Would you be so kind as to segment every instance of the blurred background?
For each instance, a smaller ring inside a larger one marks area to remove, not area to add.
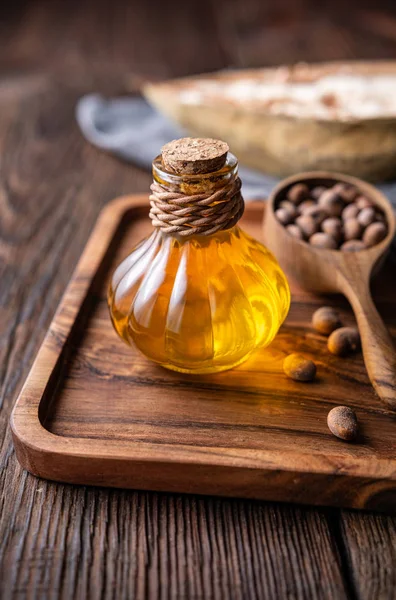
[[[314,61],[353,58],[396,58],[396,6],[394,0],[335,0],[328,2],[313,0],[279,0],[275,2],[256,0],[200,0],[161,2],[153,0],[14,0],[1,3],[1,44],[0,67],[3,74],[47,71],[66,82],[73,82],[109,86],[128,71],[139,76],[158,78],[166,78],[230,67],[256,67],[307,60]]]

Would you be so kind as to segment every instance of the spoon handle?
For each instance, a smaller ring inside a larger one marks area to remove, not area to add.
[[[345,279],[341,282],[342,291],[348,299],[354,311],[360,333],[364,360],[369,377],[376,392],[380,398],[390,410],[396,411],[396,355],[393,343],[389,333],[373,302],[370,290],[369,276],[360,278],[356,277]]]

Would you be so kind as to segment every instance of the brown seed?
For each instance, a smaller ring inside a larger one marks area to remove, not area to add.
[[[327,215],[326,211],[325,211],[315,203],[314,205],[309,207],[304,211],[304,215],[312,217],[317,224],[319,225],[326,219]]]
[[[366,247],[363,241],[359,240],[350,240],[345,242],[341,245],[340,250],[348,252],[353,252],[362,250],[366,249]]]
[[[346,204],[352,203],[356,198],[358,194],[358,191],[355,186],[345,183],[339,183],[333,186],[333,190],[339,194]]]
[[[329,429],[334,436],[346,441],[352,441],[356,439],[358,434],[358,421],[355,412],[350,407],[344,406],[337,406],[328,412],[327,421]]]
[[[374,222],[368,226],[364,232],[363,237],[363,241],[368,248],[375,245],[382,241],[387,235],[387,228],[385,224],[381,222]]]
[[[359,350],[361,345],[360,339],[360,335],[357,329],[352,327],[342,327],[332,332],[328,340],[327,347],[330,352],[338,356],[346,356]]]
[[[342,212],[342,216],[341,214],[343,220],[346,220],[350,218],[356,218],[359,213],[360,209],[357,207],[356,203],[352,203],[348,205],[347,205]]]
[[[321,223],[321,228],[323,232],[327,233],[329,235],[338,243],[342,240],[342,223],[340,219],[336,217],[330,217],[326,219]]]
[[[287,200],[283,200],[285,201],[280,202],[279,207],[284,209],[288,211],[290,215],[293,219],[297,217],[298,213],[298,212],[295,205],[289,201]]]
[[[276,218],[277,216],[278,221],[284,225],[287,225],[293,221],[293,218],[289,212],[289,211],[284,208],[280,208],[275,211]]]
[[[324,186],[315,186],[310,192],[310,196],[316,200],[318,200],[321,195],[325,192],[327,188]]]
[[[323,232],[319,232],[312,235],[309,239],[309,243],[313,246],[317,248],[328,249],[337,249],[338,246],[337,243],[332,236]]]
[[[343,229],[344,233],[344,237],[346,241],[359,239],[362,233],[363,228],[361,224],[354,218],[349,218],[344,221],[344,225]]]
[[[325,306],[320,308],[315,311],[312,317],[312,324],[314,329],[320,333],[327,335],[329,335],[335,330],[342,326],[338,312],[334,308],[327,306]]]
[[[301,230],[298,226],[294,224],[291,224],[286,227],[286,228],[289,234],[293,236],[294,238],[302,240],[304,238],[303,234]]]
[[[333,191],[334,190],[330,189],[324,192],[320,197],[318,201],[319,205],[327,212],[329,216],[340,216],[344,208],[344,202],[338,193]]]
[[[356,204],[360,211],[366,208],[369,208],[373,207],[373,203],[366,197],[363,195],[361,195],[356,198]]]
[[[314,362],[297,353],[293,353],[286,357],[283,362],[283,369],[285,374],[290,378],[296,381],[306,382],[311,381],[315,378],[316,372],[316,366]]]
[[[339,182],[335,184],[330,188],[333,190],[333,191],[339,194],[343,193],[343,192],[348,186],[349,185],[343,182]]]
[[[310,238],[318,229],[318,225],[311,216],[300,215],[295,221],[298,226],[301,230],[305,238]]]
[[[360,212],[357,217],[358,222],[364,227],[368,227],[367,226],[375,221],[375,211],[373,207],[366,207],[368,208],[363,208]]]
[[[299,204],[303,200],[309,197],[309,190],[307,185],[303,183],[297,183],[290,188],[287,195],[289,200],[294,204]]]
[[[317,205],[316,202],[314,200],[310,199],[305,199],[298,207],[299,213],[301,214],[305,214],[308,209],[315,207],[316,209]]]

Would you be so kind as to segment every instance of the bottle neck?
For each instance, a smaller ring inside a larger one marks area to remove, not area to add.
[[[196,234],[185,236],[181,236],[178,232],[169,233],[160,229],[155,227],[150,236],[152,239],[156,239],[158,243],[163,243],[170,239],[171,242],[177,242],[179,246],[187,245],[193,243],[194,247],[202,249],[206,248],[211,245],[214,241],[218,244],[226,244],[231,242],[231,238],[242,235],[238,224],[228,229],[217,231],[208,235]]]
[[[166,191],[179,193],[192,196],[197,194],[213,192],[225,187],[237,179],[238,173],[238,162],[234,154],[228,153],[227,159],[225,165],[220,170],[209,173],[193,175],[179,175],[170,172],[165,169],[162,162],[161,155],[157,156],[152,163],[152,170],[154,182],[158,184]]]
[[[235,157],[229,153],[225,166],[216,172],[194,175],[176,175],[165,170],[160,157],[156,158],[153,163],[153,183],[151,187],[150,203],[151,205],[150,216],[153,226],[159,228],[165,233],[186,237],[208,235],[234,227],[243,214],[244,204],[241,192],[241,184],[238,174],[238,163]]]

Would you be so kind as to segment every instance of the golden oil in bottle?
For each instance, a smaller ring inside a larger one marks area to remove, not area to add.
[[[109,291],[109,305],[112,321],[117,332],[128,344],[134,344],[145,356],[166,368],[188,373],[210,373],[229,369],[246,360],[255,349],[266,346],[272,341],[289,310],[290,294],[286,278],[272,254],[260,243],[248,235],[235,224],[230,228],[222,229],[210,234],[181,235],[164,231],[157,226],[150,236],[139,244],[114,272]],[[225,165],[217,171],[200,175],[178,175],[166,171],[159,156],[153,163],[154,181],[164,190],[176,191],[186,195],[217,191],[237,178],[237,160],[229,152]]]

